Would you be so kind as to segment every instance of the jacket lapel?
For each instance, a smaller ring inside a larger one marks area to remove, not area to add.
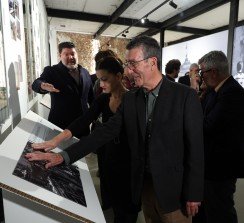
[[[136,102],[137,116],[139,125],[143,139],[144,140],[145,140],[146,128],[146,113],[145,96],[143,90],[144,89],[139,89],[136,98]]]

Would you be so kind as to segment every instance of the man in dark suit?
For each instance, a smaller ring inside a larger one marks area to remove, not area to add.
[[[60,56],[60,61],[57,65],[45,67],[43,72],[40,77],[35,80],[32,85],[32,88],[35,92],[43,94],[50,93],[51,97],[51,107],[48,120],[63,129],[69,125],[77,118],[85,112],[88,108],[88,103],[91,104],[94,98],[92,84],[90,76],[88,71],[80,65],[78,63],[78,58],[77,53],[75,49],[75,45],[71,42],[63,42],[58,45]]]
[[[165,67],[165,71],[166,75],[165,77],[169,80],[173,82],[175,82],[175,78],[177,78],[180,71],[181,62],[177,59],[173,59],[169,61],[168,62]]]
[[[177,223],[175,222],[187,223],[191,222],[191,216],[197,213],[203,193],[203,149],[202,126],[202,114],[201,107],[196,92],[192,89],[170,81],[165,78],[160,71],[160,47],[156,40],[150,37],[142,36],[131,40],[127,47],[126,60],[125,64],[134,78],[136,85],[142,87],[126,93],[120,106],[115,115],[106,123],[101,127],[96,129],[88,137],[84,137],[77,143],[72,145],[60,154],[55,154],[47,153],[43,154],[31,153],[25,156],[30,160],[38,160],[43,159],[47,160],[46,168],[59,164],[63,162],[72,163],[119,135],[122,128],[124,130],[129,142],[131,163],[132,196],[135,204],[142,202],[146,222],[150,222]]]
[[[211,90],[206,97],[206,101],[204,104],[204,138],[205,160],[205,184],[204,205],[206,212],[207,223],[214,223],[218,222],[225,223],[237,223],[237,215],[234,206],[233,194],[235,193],[237,177],[243,176],[244,170],[244,161],[243,157],[244,149],[244,143],[243,139],[244,131],[244,89],[238,83],[229,73],[228,59],[222,51],[211,51],[199,60],[199,64],[201,69],[200,73],[205,83]]]

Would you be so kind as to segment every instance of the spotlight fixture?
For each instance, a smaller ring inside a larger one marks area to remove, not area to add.
[[[175,9],[178,7],[176,3],[173,2],[173,0],[169,2],[169,5]]]
[[[122,33],[122,37],[126,37],[126,34]]]
[[[142,18],[141,21],[142,24],[148,23],[149,21],[149,19],[147,18]]]
[[[129,33],[129,30],[126,30],[125,33]]]

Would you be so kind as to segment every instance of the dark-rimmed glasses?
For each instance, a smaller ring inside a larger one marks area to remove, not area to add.
[[[127,67],[131,69],[132,68],[136,68],[136,67],[138,63],[148,59],[151,57],[148,57],[141,60],[137,61],[127,61],[124,63],[124,67]]]
[[[212,70],[212,67],[211,69],[208,69],[204,71],[200,69],[199,72],[200,77],[201,77],[205,74],[204,73],[211,71],[209,70]]]

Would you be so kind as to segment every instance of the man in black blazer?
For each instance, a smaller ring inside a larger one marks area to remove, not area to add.
[[[165,78],[160,71],[161,50],[159,45],[155,39],[146,36],[142,36],[131,40],[127,47],[126,60],[125,64],[134,78],[137,86],[142,86],[141,88],[130,91],[126,93],[116,114],[106,123],[101,127],[96,129],[87,137],[83,137],[79,142],[72,145],[60,154],[54,154],[48,153],[42,154],[32,153],[25,156],[30,160],[38,160],[43,159],[47,160],[46,168],[59,164],[63,162],[72,163],[114,138],[123,129],[129,141],[131,165],[132,195],[134,203],[139,204],[141,200],[146,222],[155,222],[174,223],[179,222],[186,223],[191,222],[191,216],[195,214],[202,199],[203,189],[203,149],[202,126],[202,114],[201,107],[196,92],[192,89],[170,81]]]
[[[89,72],[84,68],[78,64],[78,58],[77,53],[75,49],[75,45],[70,42],[63,42],[58,45],[61,61],[57,65],[45,67],[43,72],[40,77],[35,80],[32,85],[32,89],[36,92],[42,94],[50,93],[51,97],[51,107],[48,120],[63,129],[69,125],[77,118],[85,112],[88,108],[88,103],[91,104],[94,98],[93,92],[92,83]]]
[[[225,223],[237,223],[237,216],[234,204],[233,195],[235,191],[237,177],[244,177],[244,143],[243,139],[244,131],[244,89],[238,83],[229,73],[228,59],[222,51],[211,51],[199,60],[201,70],[200,73],[205,83],[211,90],[206,97],[206,101],[203,108],[204,112],[204,138],[205,160],[205,184],[204,205],[206,212],[207,223],[214,223],[218,222]]]

